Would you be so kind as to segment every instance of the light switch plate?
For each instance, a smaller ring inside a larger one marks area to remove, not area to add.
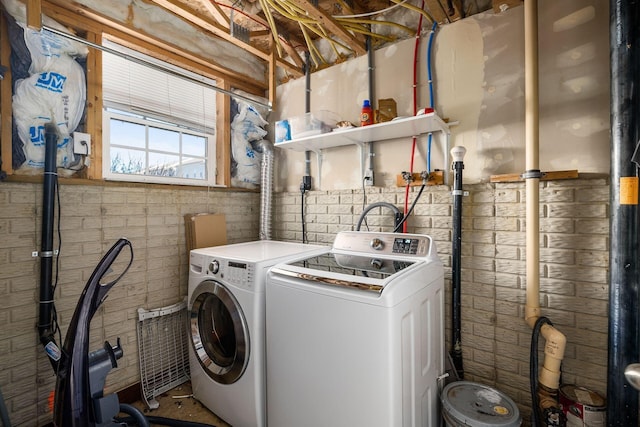
[[[87,133],[75,132],[73,133],[74,149],[74,153],[82,155],[88,155],[87,156],[91,154],[91,135]]]

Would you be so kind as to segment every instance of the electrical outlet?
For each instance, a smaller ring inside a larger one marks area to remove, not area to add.
[[[75,132],[73,133],[74,153],[76,154],[89,156],[91,153],[91,135],[87,133]]]
[[[374,173],[372,169],[369,169],[365,170],[363,179],[366,186],[373,186],[374,184]]]

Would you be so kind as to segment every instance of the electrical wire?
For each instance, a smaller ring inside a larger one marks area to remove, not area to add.
[[[58,246],[56,257],[56,266],[55,279],[52,288],[52,294],[53,298],[52,307],[52,312],[53,334],[58,333],[58,338],[59,346],[63,346],[61,330],[59,325],[55,303],[55,292],[58,285],[60,266],[60,258],[62,241],[61,228],[61,205],[59,183],[57,174],[54,174],[57,203],[57,224]]]
[[[424,10],[424,2],[422,2],[422,4],[420,8],[409,3],[405,3],[400,0],[391,0],[392,2],[401,4],[402,6],[406,8],[414,11],[418,13],[423,17],[427,18],[430,22],[435,22],[435,20],[431,14]]]
[[[234,5],[230,5],[226,4],[213,0],[210,2],[219,6],[228,8],[238,13],[260,25],[266,29],[264,30],[271,30],[268,24],[258,19],[252,15],[234,6],[240,2],[235,2]],[[282,42],[294,48],[299,47],[303,47],[305,46],[299,45],[294,46],[291,42],[281,35],[279,37],[280,42]]]
[[[380,39],[387,40],[394,40],[394,37],[386,36],[380,34],[374,33],[370,31],[365,29],[362,25],[354,25],[357,24],[361,24],[369,26],[372,25],[385,25],[394,27],[402,30],[412,35],[413,30],[406,26],[395,22],[385,21],[370,20],[360,19],[344,19],[340,18],[335,20],[344,26],[349,28],[356,32]]]
[[[374,11],[365,13],[349,15],[335,15],[331,16],[335,19],[342,18],[360,18],[373,16],[386,13],[402,5],[409,0],[402,0],[402,1],[386,8],[378,11]]]
[[[306,228],[305,209],[305,193],[306,193],[304,189],[301,189],[301,214],[302,236],[302,243],[308,243]]]

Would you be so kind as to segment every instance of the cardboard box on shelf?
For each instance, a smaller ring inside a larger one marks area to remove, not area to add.
[[[226,225],[226,219],[224,214],[197,213],[193,214],[186,214],[184,217],[186,238],[187,250],[189,251],[200,248],[223,245],[227,244]]]
[[[380,123],[390,121],[397,117],[397,108],[396,101],[392,98],[378,100],[378,104],[379,108],[376,111],[376,123]]]

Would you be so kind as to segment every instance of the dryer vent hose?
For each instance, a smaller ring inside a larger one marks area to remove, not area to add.
[[[273,187],[273,173],[274,157],[273,146],[268,140],[261,140],[257,147],[263,151],[263,157],[261,167],[261,200],[260,229],[259,236],[260,240],[271,240],[271,234],[272,201]]]

